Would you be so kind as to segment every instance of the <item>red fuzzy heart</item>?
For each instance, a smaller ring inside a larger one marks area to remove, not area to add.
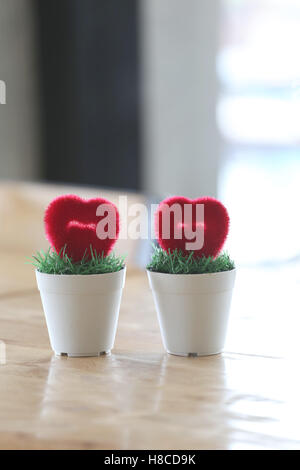
[[[204,204],[204,234],[204,243],[202,248],[198,250],[194,250],[194,256],[209,256],[216,257],[221,250],[223,246],[227,236],[229,228],[229,217],[226,208],[216,199],[209,197],[205,197],[193,200],[182,197],[171,197],[161,202],[155,214],[155,226],[156,236],[161,247],[168,252],[177,249],[188,255],[190,251],[186,250],[186,243],[190,243],[194,241],[185,237],[184,230],[182,230],[182,239],[175,239],[175,227],[184,227],[184,211],[184,205],[192,205],[191,212],[192,214],[190,230],[195,231],[197,226],[201,224],[196,218],[196,204]],[[181,208],[181,215],[170,212],[170,229],[169,238],[163,238],[162,230],[163,226],[162,222],[165,212],[174,204],[178,204]]]
[[[91,251],[90,247],[99,254],[106,256],[110,252],[118,238],[119,232],[119,213],[117,208],[114,204],[107,200],[102,198],[96,198],[85,200],[75,195],[63,195],[55,199],[51,202],[46,210],[44,219],[45,225],[46,236],[51,245],[58,254],[66,245],[66,254],[74,261],[80,261],[85,254],[88,260],[91,256]],[[109,225],[105,225],[103,232],[107,232],[109,228],[113,229],[114,237],[112,238],[99,239],[96,232],[98,223],[105,217]],[[96,215],[97,208],[104,204],[103,209],[108,208],[101,216]]]

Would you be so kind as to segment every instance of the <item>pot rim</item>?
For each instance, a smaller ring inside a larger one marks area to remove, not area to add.
[[[154,271],[147,269],[146,270],[149,274],[167,276],[179,278],[180,277],[188,278],[189,277],[193,278],[202,277],[209,276],[207,277],[215,276],[219,276],[223,275],[230,274],[237,271],[237,268],[234,268],[234,269],[223,271],[208,273],[185,274],[166,273],[155,271]]]
[[[74,294],[78,295],[99,294],[103,295],[124,288],[126,273],[126,266],[119,271],[108,273],[86,275],[80,274],[71,275],[42,273],[36,270],[36,278],[39,291],[46,293],[59,294]]]
[[[180,274],[160,273],[147,270],[147,273],[151,289],[154,291],[166,294],[195,294],[199,295],[204,294],[215,294],[219,292],[224,292],[233,289],[236,275],[236,268],[231,270],[214,273],[192,274]]]
[[[81,278],[88,279],[94,279],[100,276],[107,277],[120,274],[121,273],[126,270],[126,264],[121,270],[112,272],[105,273],[91,274],[54,274],[46,273],[39,271],[36,268],[35,271],[36,275],[46,278],[47,277],[55,278],[53,277],[60,278],[77,279]]]

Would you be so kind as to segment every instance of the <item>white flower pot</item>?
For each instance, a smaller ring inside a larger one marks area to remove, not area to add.
[[[236,273],[235,269],[230,271],[208,274],[187,274],[181,275],[160,273],[147,271],[150,285],[152,289],[164,346],[168,353],[183,356],[199,356],[217,354],[222,352],[225,341],[232,294]]]
[[[54,275],[41,273],[36,271],[37,282],[41,297],[49,334],[51,346],[57,355],[67,355],[72,357],[81,356],[97,356],[104,353],[109,353],[113,346],[117,327],[122,291],[125,282],[126,268],[117,272],[105,274],[89,275]]]

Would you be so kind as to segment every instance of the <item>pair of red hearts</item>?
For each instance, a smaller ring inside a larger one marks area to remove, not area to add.
[[[101,253],[105,256],[109,254],[117,240],[119,235],[120,219],[117,207],[107,199],[97,198],[86,200],[74,195],[64,195],[53,200],[45,211],[45,226],[46,234],[48,241],[58,254],[66,246],[66,252],[75,262],[81,260],[85,253],[87,259],[91,257],[90,250],[91,246],[97,253]],[[155,225],[157,238],[160,245],[166,251],[172,251],[177,248],[187,253],[186,244],[192,241],[186,238],[183,229],[181,239],[176,239],[172,227],[170,227],[169,237],[164,239],[162,231],[162,220],[166,208],[176,204],[183,209],[182,214],[186,205],[191,205],[192,215],[191,229],[195,229],[197,222],[197,215],[196,206],[200,204],[204,205],[204,242],[202,248],[194,251],[194,256],[216,256],[222,248],[228,234],[229,222],[228,214],[224,206],[217,199],[206,197],[193,200],[181,197],[172,197],[161,202],[155,215]],[[114,236],[100,239],[97,235],[97,226],[104,218],[107,226],[106,231],[113,225]],[[176,217],[172,212],[171,225],[184,223],[182,216]],[[104,211],[99,217],[96,210],[101,206],[111,210]]]

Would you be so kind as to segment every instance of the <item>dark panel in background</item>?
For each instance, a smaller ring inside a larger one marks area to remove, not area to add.
[[[34,0],[39,48],[39,57],[41,96],[41,114],[43,122],[43,142],[44,176],[46,180],[53,181],[98,185],[119,188],[140,189],[140,157],[138,43],[138,0]]]

